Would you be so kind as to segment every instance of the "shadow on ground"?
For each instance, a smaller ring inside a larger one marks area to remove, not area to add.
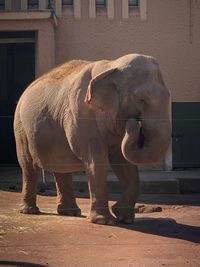
[[[117,227],[130,230],[132,231],[136,231],[148,234],[166,237],[168,238],[177,239],[188,241],[199,244],[200,242],[200,227],[189,225],[182,224],[178,223],[173,219],[167,218],[158,218],[148,217],[145,217],[141,218],[136,218],[134,224],[130,225],[117,225]]]
[[[12,261],[4,261],[0,260],[0,267],[1,265],[4,266],[8,266],[23,267],[45,267],[46,265],[37,264],[28,262],[24,262]],[[50,267],[49,264],[48,266]]]
[[[198,226],[190,225],[179,223],[176,222],[176,220],[168,217],[164,218],[147,217],[143,217],[137,218],[136,214],[136,218],[133,224],[129,224],[117,223],[113,226],[112,227],[116,228],[127,229],[126,230],[139,232],[156,236],[166,237],[172,239],[177,239],[187,241],[198,244],[200,244],[200,227]],[[64,215],[59,215],[55,213],[49,212],[41,212],[40,214],[31,216],[46,216],[67,217]],[[79,218],[86,219],[87,215],[80,215],[75,218]],[[74,217],[68,217],[72,219]],[[109,228],[110,226],[104,226]]]

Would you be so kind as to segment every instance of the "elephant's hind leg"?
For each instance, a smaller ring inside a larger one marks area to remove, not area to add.
[[[81,211],[77,205],[74,193],[72,178],[72,174],[70,173],[54,173],[56,181],[57,192],[58,202],[57,210],[58,214],[70,216],[79,216],[81,215]]]
[[[25,133],[21,123],[17,118],[15,122],[15,132],[16,144],[18,160],[20,165],[22,169],[22,180],[23,184],[22,189],[22,207],[20,211],[21,213],[30,214],[36,214],[41,213],[36,205],[37,183],[38,167],[34,167],[33,161],[29,150],[28,141]]]
[[[22,176],[23,180],[22,195],[22,208],[20,211],[21,213],[28,214],[38,214],[40,213],[39,209],[36,205],[37,185],[37,179],[38,171],[32,167],[30,163],[23,166],[22,167]]]

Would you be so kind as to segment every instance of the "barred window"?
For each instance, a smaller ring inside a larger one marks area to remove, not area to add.
[[[99,6],[105,6],[106,4],[106,0],[96,0],[96,5]]]
[[[37,0],[28,0],[28,8],[31,9],[38,9],[39,3],[39,1]]]
[[[62,0],[62,5],[73,5],[73,0]]]
[[[132,7],[136,6],[139,6],[139,0],[129,0],[129,6],[131,7],[134,6]]]

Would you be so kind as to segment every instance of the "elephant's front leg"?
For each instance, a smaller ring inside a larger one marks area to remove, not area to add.
[[[118,178],[121,186],[122,192],[122,194],[120,198],[117,202],[112,208],[113,213],[116,215],[118,221],[124,223],[133,223],[135,215],[134,212],[134,208],[139,192],[139,179],[138,170],[137,166],[132,165],[128,162],[126,161],[121,152],[122,151],[117,151],[109,156],[109,160],[112,168],[114,172]]]
[[[72,216],[79,216],[81,215],[81,211],[77,205],[75,198],[72,180],[72,174],[70,173],[54,173],[56,181],[57,193],[58,203],[57,210],[58,214]]]
[[[115,219],[111,214],[109,210],[108,204],[107,181],[107,175],[108,161],[105,155],[98,146],[96,143],[94,146],[91,143],[90,146],[89,157],[86,163],[86,169],[88,176],[89,187],[91,206],[90,213],[88,217],[89,218],[91,222],[99,224],[105,224],[112,225],[115,223]]]

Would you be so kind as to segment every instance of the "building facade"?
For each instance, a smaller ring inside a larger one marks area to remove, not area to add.
[[[9,145],[13,141],[12,133],[9,137],[5,132],[12,132],[11,128],[14,108],[18,97],[30,81],[57,65],[72,59],[96,60],[101,59],[113,59],[128,53],[140,53],[154,56],[160,65],[166,85],[171,90],[172,102],[173,137],[171,146],[165,158],[161,163],[153,167],[163,169],[200,167],[200,57],[200,0],[194,0],[99,0],[0,0],[0,70],[2,74],[0,93],[0,119],[4,128],[1,134],[1,140],[7,140],[1,145],[7,156],[0,156],[0,163],[7,164],[12,161],[13,151],[10,147],[10,152],[6,150],[6,141]]]

